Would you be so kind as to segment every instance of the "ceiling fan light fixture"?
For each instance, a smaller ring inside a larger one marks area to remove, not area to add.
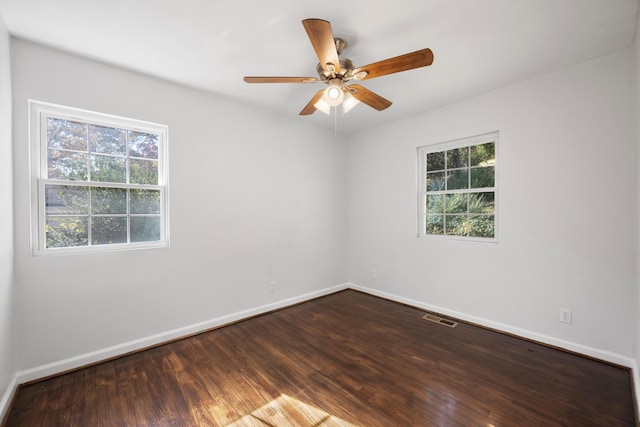
[[[320,100],[315,103],[314,106],[316,109],[327,115],[330,115],[331,109],[331,107],[324,99],[320,98]]]
[[[327,95],[331,100],[335,100],[339,99],[340,95],[340,89],[336,87],[331,87],[327,89]]]
[[[342,81],[339,79],[333,79],[329,81],[329,87],[325,91],[323,96],[323,100],[329,105],[334,107],[341,104],[344,98],[344,92],[342,88]]]
[[[348,112],[358,104],[360,103],[360,101],[354,97],[348,92],[345,92],[342,107],[344,114],[348,113]]]

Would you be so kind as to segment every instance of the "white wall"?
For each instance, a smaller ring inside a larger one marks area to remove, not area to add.
[[[13,310],[13,187],[11,157],[11,78],[9,44],[9,34],[3,20],[0,15],[0,201],[0,259],[0,422],[14,388],[15,360],[16,355],[15,346]]]
[[[229,100],[40,46],[15,38],[12,43],[16,213],[16,304],[19,368],[27,370],[168,331],[344,284],[347,280],[346,251],[346,145],[329,130],[308,127],[302,118],[281,117]],[[29,245],[27,98],[165,124],[169,125],[171,248],[165,249],[80,255],[31,257]],[[268,293],[268,282],[276,280],[277,292]]]
[[[628,50],[441,108],[362,133],[350,139],[348,155],[349,201],[349,281],[379,293],[392,295],[454,315],[625,364],[631,364],[636,330],[636,164],[631,90],[633,54]],[[416,147],[494,131],[500,131],[499,160],[499,243],[482,243],[434,238],[417,239]],[[573,309],[573,325],[559,323],[560,307]],[[370,270],[375,269],[379,278],[370,279]]]
[[[12,384],[15,372],[15,345],[13,313],[13,193],[11,137],[11,80],[9,38],[9,33],[0,15],[0,201],[0,259],[0,422],[13,389]]]
[[[636,132],[635,136],[636,140],[636,186],[637,203],[636,206],[636,216],[638,228],[636,239],[636,249],[638,257],[636,263],[637,284],[636,291],[636,325],[635,360],[634,383],[637,399],[640,399],[640,373],[637,371],[640,366],[640,263],[640,169],[640,72],[640,17],[637,17],[634,45],[634,64],[633,89],[635,114]]]

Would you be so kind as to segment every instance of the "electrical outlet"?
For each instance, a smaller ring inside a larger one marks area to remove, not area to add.
[[[560,308],[560,322],[570,324],[572,323],[572,314],[571,309],[564,308]]]
[[[268,291],[272,293],[275,292],[276,292],[276,282],[274,281],[270,281],[268,287]]]
[[[377,279],[377,274],[376,270],[371,270],[370,274],[370,278],[373,279]]]

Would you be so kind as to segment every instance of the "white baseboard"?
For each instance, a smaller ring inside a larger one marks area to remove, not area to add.
[[[635,366],[636,364],[634,359],[615,353],[590,347],[542,334],[496,322],[433,305],[370,288],[358,285],[353,283],[348,283],[349,288],[380,297],[444,315],[473,323],[482,326],[556,347],[604,361],[626,367],[634,369],[634,378],[636,374]],[[640,386],[636,382],[636,387]]]
[[[7,386],[5,391],[0,400],[0,424],[1,424],[8,411],[18,387],[18,380],[15,374]]]
[[[51,363],[20,371],[16,375],[17,384],[21,384],[68,371],[156,345],[211,329],[254,316],[262,314],[312,299],[340,291],[349,288],[347,283],[331,287],[271,303],[250,309],[237,312],[216,318],[179,328],[87,353]]]

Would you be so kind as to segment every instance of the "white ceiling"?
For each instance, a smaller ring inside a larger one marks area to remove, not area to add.
[[[369,125],[390,121],[629,47],[633,43],[639,0],[396,0],[392,1],[336,0],[307,1],[303,0],[0,0],[0,14],[13,35],[222,95],[261,105],[301,120],[313,121],[334,128],[333,119],[319,112],[305,118],[296,115],[321,86],[306,84],[246,84],[241,78],[246,75],[316,76],[315,67],[318,62],[300,20],[307,18],[321,18],[330,21],[335,35],[345,37],[351,44],[342,54],[360,66],[427,47],[433,50],[435,58],[432,66],[367,80],[360,84],[394,102],[389,109],[379,112],[361,104],[349,113],[340,127],[345,132],[355,131]]]

